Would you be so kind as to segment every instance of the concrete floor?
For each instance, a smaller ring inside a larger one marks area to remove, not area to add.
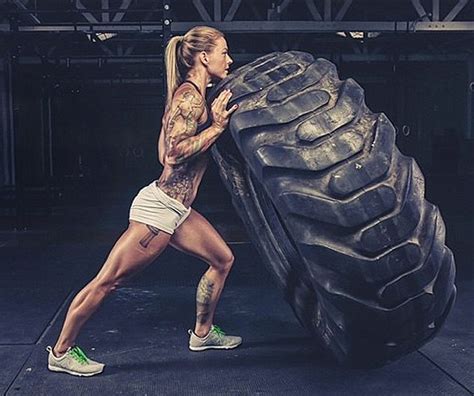
[[[85,327],[78,341],[90,356],[107,364],[104,374],[91,378],[78,378],[63,374],[54,374],[47,371],[45,346],[54,342],[74,291],[81,287],[97,270],[116,236],[109,234],[109,241],[93,242],[94,236],[84,237],[79,243],[71,231],[67,241],[37,245],[19,246],[3,247],[0,251],[2,259],[2,276],[0,280],[0,390],[9,395],[79,395],[98,394],[151,395],[167,394],[192,395],[255,394],[358,395],[469,395],[474,393],[474,328],[472,310],[474,299],[474,281],[470,279],[458,282],[459,298],[443,330],[434,340],[419,350],[383,368],[371,370],[342,369],[324,356],[296,321],[292,312],[264,269],[252,245],[244,241],[231,244],[236,257],[236,262],[220,303],[216,322],[229,332],[244,336],[244,344],[236,350],[193,353],[187,349],[187,330],[193,323],[195,285],[205,268],[204,264],[170,248],[151,266],[125,287],[117,291]]]
[[[158,395],[164,394],[187,395],[267,394],[276,395],[474,395],[474,282],[472,259],[473,216],[469,188],[453,201],[451,191],[469,185],[459,182],[456,187],[435,183],[427,193],[440,207],[446,222],[448,243],[455,254],[458,270],[458,299],[445,325],[437,337],[418,351],[382,368],[370,370],[357,370],[338,367],[322,353],[302,329],[261,263],[240,222],[230,206],[224,202],[214,210],[205,205],[206,196],[196,205],[219,230],[235,253],[236,261],[219,306],[216,322],[228,332],[242,335],[245,343],[236,350],[193,353],[187,349],[187,329],[193,325],[195,287],[206,265],[169,247],[157,261],[125,287],[118,290],[84,328],[78,342],[90,356],[107,364],[104,374],[91,378],[78,378],[63,374],[54,374],[47,371],[45,347],[55,341],[68,305],[73,296],[97,271],[115,240],[126,225],[127,200],[103,207],[85,207],[63,208],[60,215],[31,217],[27,231],[14,232],[4,219],[0,226],[0,392],[10,395],[87,395],[91,394]]]

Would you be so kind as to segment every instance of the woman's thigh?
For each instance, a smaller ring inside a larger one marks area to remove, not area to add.
[[[101,280],[113,280],[122,281],[140,271],[157,258],[161,252],[165,249],[169,242],[171,235],[154,227],[150,226],[131,220],[129,226],[117,241],[108,256],[106,261],[97,276]]]
[[[170,240],[170,245],[179,250],[191,255],[195,256],[213,266],[224,266],[228,264],[233,260],[233,256],[232,252],[221,236],[213,226],[199,213],[196,210],[192,209],[190,214],[186,220],[176,229]]]

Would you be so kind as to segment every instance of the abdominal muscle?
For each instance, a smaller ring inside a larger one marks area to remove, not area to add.
[[[208,156],[205,152],[198,157],[178,165],[171,166],[165,162],[163,171],[156,183],[159,188],[170,197],[182,202],[184,206],[189,207],[195,199],[197,192],[208,163]]]

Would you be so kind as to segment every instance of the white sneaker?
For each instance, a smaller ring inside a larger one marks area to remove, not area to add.
[[[82,350],[77,346],[69,347],[66,352],[59,358],[54,355],[52,347],[48,346],[46,349],[49,353],[48,358],[48,370],[56,372],[63,372],[77,376],[91,376],[102,373],[105,365],[94,361],[88,358]]]
[[[238,336],[227,336],[218,326],[212,325],[210,332],[206,336],[202,338],[197,336],[192,330],[187,330],[190,335],[189,345],[189,349],[193,351],[203,351],[209,349],[232,349],[238,347],[242,342],[242,338]]]

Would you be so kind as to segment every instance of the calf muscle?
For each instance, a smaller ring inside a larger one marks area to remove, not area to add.
[[[197,318],[197,322],[200,324],[204,324],[208,322],[212,309],[211,305],[214,301],[213,300],[213,295],[215,283],[209,280],[204,273],[201,279],[198,286],[196,296]]]

